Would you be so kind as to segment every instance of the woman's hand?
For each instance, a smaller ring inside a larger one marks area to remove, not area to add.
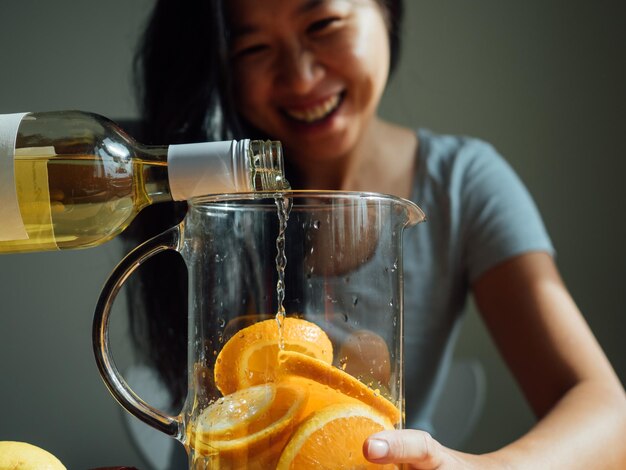
[[[364,456],[372,462],[382,464],[388,463],[399,464],[409,464],[411,468],[421,470],[458,470],[463,469],[470,470],[474,469],[478,470],[501,469],[506,468],[506,465],[501,464],[487,455],[478,456],[455,451],[444,446],[437,441],[427,432],[407,429],[408,430],[397,430],[383,431],[372,435],[364,442],[363,449]]]

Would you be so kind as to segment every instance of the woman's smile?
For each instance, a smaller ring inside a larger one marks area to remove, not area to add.
[[[308,105],[290,106],[283,109],[284,114],[289,118],[298,122],[309,124],[318,123],[328,118],[337,111],[341,104],[345,93],[338,93],[319,101],[315,103]]]

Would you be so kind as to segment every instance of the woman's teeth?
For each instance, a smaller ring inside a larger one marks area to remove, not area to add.
[[[307,109],[301,110],[287,109],[285,110],[288,116],[296,120],[310,123],[321,120],[326,117],[338,107],[340,100],[340,95],[334,95],[322,103]]]

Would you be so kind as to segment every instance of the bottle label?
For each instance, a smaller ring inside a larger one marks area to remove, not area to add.
[[[8,114],[0,115],[0,241],[15,240],[29,239],[20,210],[17,195],[15,176],[14,159],[16,139],[18,130],[23,117],[29,113],[20,113],[16,114]]]

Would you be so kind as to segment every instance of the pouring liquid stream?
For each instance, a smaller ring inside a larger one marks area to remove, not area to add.
[[[275,200],[279,222],[279,229],[276,244],[277,253],[275,257],[277,273],[277,311],[275,316],[278,328],[278,344],[279,350],[284,350],[283,325],[286,313],[283,304],[285,296],[285,269],[287,262],[285,250],[285,233],[292,205],[292,199],[282,194],[276,194]]]

